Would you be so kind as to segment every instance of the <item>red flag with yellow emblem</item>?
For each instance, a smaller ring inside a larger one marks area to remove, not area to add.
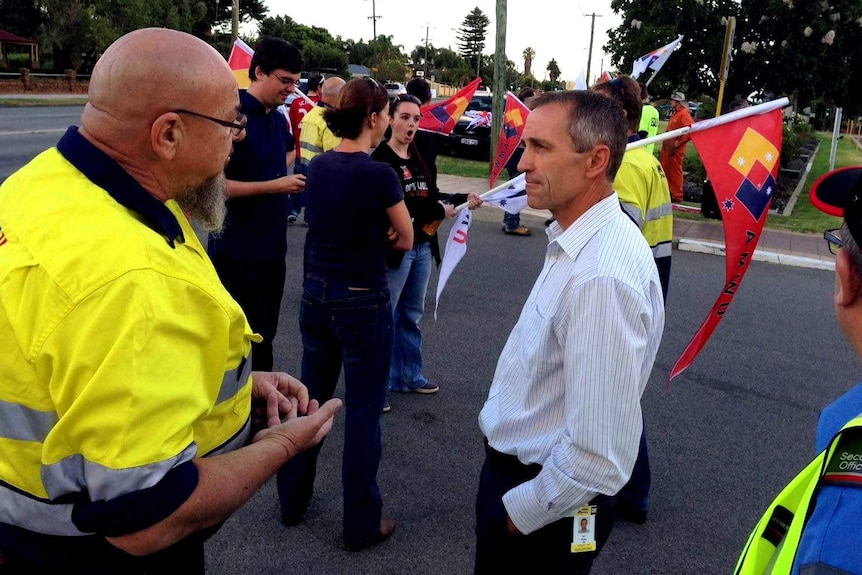
[[[492,167],[490,177],[490,186],[493,187],[495,181],[511,157],[521,140],[525,125],[526,119],[530,112],[528,108],[510,91],[506,94],[506,102],[501,130],[497,146],[497,150]]]
[[[727,310],[747,270],[768,214],[768,209],[776,183],[782,139],[782,109],[774,109],[763,114],[747,116],[734,121],[721,117],[696,123],[690,134],[714,188],[717,201],[722,213],[726,248],[726,279],[725,286],[707,317],[672,369],[670,376],[671,380],[688,368],[706,343]],[[721,124],[711,128],[712,123]]]
[[[481,81],[481,77],[476,79],[445,101],[435,104],[425,106],[421,108],[420,129],[448,135],[466,109]]]
[[[229,66],[234,73],[239,88],[248,88],[251,82],[249,76],[249,70],[254,50],[250,47],[241,39],[236,39],[233,45],[227,61]]]

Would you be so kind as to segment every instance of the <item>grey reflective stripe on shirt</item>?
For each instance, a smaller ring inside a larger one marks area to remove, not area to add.
[[[235,396],[238,392],[246,383],[251,373],[252,366],[251,357],[251,351],[249,355],[243,359],[238,367],[225,373],[223,379],[216,402],[217,405]]]
[[[667,203],[657,207],[647,210],[646,215],[646,221],[654,221],[666,216],[672,215],[672,204]]]
[[[665,257],[672,257],[672,242],[663,242],[651,247],[654,259],[657,259]]]
[[[5,523],[48,535],[71,536],[81,536],[86,534],[77,529],[71,519],[73,504],[54,504],[44,500],[25,495],[0,484],[0,523]]]
[[[641,212],[638,206],[634,204],[623,202],[620,203],[622,209],[630,219],[632,219],[639,229],[642,229],[644,224],[643,220],[641,216]]]
[[[158,483],[171,469],[194,459],[197,454],[197,444],[193,442],[178,455],[152,464],[122,469],[112,469],[87,460],[80,454],[69,456],[54,464],[43,465],[41,475],[43,485],[50,498],[54,499],[67,494],[81,492],[86,490],[91,501],[110,500],[122,495],[148,488]]]
[[[43,442],[58,420],[57,412],[37,410],[17,403],[13,403],[0,400],[0,437],[16,440]]]
[[[310,152],[315,155],[320,154],[324,152],[323,146],[318,146],[302,140],[300,146],[301,150],[306,150]],[[303,157],[301,154],[300,156],[301,160]]]

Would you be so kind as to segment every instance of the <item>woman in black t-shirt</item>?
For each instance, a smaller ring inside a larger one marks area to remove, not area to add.
[[[342,88],[336,107],[323,113],[328,126],[343,141],[335,148],[316,157],[310,164],[306,184],[310,228],[307,234],[300,322],[303,345],[302,377],[311,397],[322,402],[333,396],[340,372],[344,367],[346,416],[342,478],[344,494],[344,543],[349,550],[360,550],[385,540],[394,531],[395,521],[382,518],[382,501],[376,478],[382,451],[380,419],[386,395],[392,337],[392,321],[385,256],[389,248],[405,250],[413,246],[413,231],[399,182],[388,166],[369,158],[370,147],[378,146],[388,123],[388,98],[386,90],[372,79],[351,80]],[[302,520],[312,494],[319,446],[294,458],[278,472],[278,487],[283,522],[292,526]]]

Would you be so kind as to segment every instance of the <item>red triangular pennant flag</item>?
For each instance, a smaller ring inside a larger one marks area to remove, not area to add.
[[[691,137],[713,186],[719,207],[722,211],[726,250],[726,279],[725,286],[707,317],[672,369],[670,376],[671,380],[688,368],[706,343],[727,310],[749,266],[767,216],[777,177],[782,139],[782,110],[776,109],[766,113],[747,117],[711,128],[691,132]]]

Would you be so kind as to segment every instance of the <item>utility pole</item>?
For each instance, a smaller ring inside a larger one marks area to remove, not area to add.
[[[239,17],[239,0],[233,0],[232,21],[232,42],[236,41],[238,37]]]
[[[376,14],[376,0],[372,0],[372,16],[369,16],[368,19],[371,19],[373,23],[373,36],[372,40],[376,40],[377,36],[376,31],[376,21],[383,17]]]
[[[426,24],[425,48],[424,65],[424,72],[423,76],[427,82],[428,70],[428,50],[429,34],[429,30],[430,24]]]
[[[587,86],[589,87],[591,81],[590,78],[590,72],[592,53],[593,42],[594,38],[595,18],[598,17],[602,17],[601,15],[597,15],[595,12],[591,14],[584,14],[584,16],[591,16],[591,28],[590,41],[588,55],[588,60],[586,68],[586,78]]]
[[[496,150],[498,139],[502,124],[505,106],[504,97],[507,91],[506,70],[507,63],[506,52],[507,17],[507,0],[496,0],[496,36],[493,77],[492,122],[491,136],[490,167],[493,168],[493,164],[496,157]]]

